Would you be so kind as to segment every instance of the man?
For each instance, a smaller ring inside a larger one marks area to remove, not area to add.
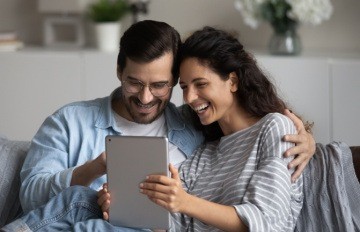
[[[117,89],[108,97],[88,101],[73,103],[65,106],[47,118],[33,139],[30,149],[21,172],[21,182],[20,199],[25,213],[44,205],[55,196],[72,186],[77,185],[88,186],[92,189],[97,190],[105,183],[106,157],[104,151],[105,135],[128,135],[167,136],[170,143],[170,162],[178,166],[184,160],[191,155],[195,148],[204,141],[202,134],[194,128],[181,112],[170,101],[172,88],[178,81],[178,68],[176,64],[177,50],[181,43],[179,33],[166,23],[147,20],[132,25],[124,34],[120,43],[120,50],[117,62],[117,73],[122,87]],[[303,130],[303,126],[301,122],[297,124],[301,135],[291,135],[288,140],[298,143],[305,139],[300,145],[289,151],[288,155],[304,153],[296,162],[300,162],[311,157],[314,149],[312,137]],[[10,227],[15,228],[17,222],[28,228],[32,225],[29,221],[16,220]],[[34,217],[32,222],[46,218],[46,211],[42,211],[44,218]],[[62,198],[56,198],[60,203]]]

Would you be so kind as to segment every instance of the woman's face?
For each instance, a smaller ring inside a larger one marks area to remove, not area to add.
[[[207,125],[216,121],[227,120],[236,107],[235,97],[235,93],[237,89],[237,81],[231,77],[226,80],[221,79],[221,77],[207,66],[200,63],[198,59],[194,58],[187,58],[180,64],[180,87],[182,88],[184,101],[196,112],[199,117],[202,124]]]

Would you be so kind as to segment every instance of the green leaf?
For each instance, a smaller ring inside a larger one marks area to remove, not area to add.
[[[100,0],[90,5],[89,8],[88,14],[89,18],[95,22],[109,22],[118,21],[123,17],[130,11],[130,7],[128,3],[124,0]]]
[[[264,20],[269,22],[277,33],[284,33],[289,30],[294,30],[297,25],[296,21],[288,17],[288,13],[291,9],[291,6],[284,0],[269,0],[260,5],[260,13],[261,15]]]

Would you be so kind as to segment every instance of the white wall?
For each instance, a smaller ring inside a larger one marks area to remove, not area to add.
[[[268,39],[271,33],[270,27],[266,24],[262,24],[257,30],[253,30],[244,24],[240,15],[233,7],[233,0],[151,0],[149,13],[146,18],[165,21],[177,28],[182,35],[186,36],[194,30],[206,25],[211,25],[233,30],[240,32],[242,41],[248,48],[266,48]],[[334,7],[334,13],[330,20],[316,27],[308,26],[301,26],[300,33],[302,38],[304,50],[323,50],[351,52],[360,53],[360,27],[357,22],[360,22],[360,0],[332,0]],[[28,44],[41,44],[42,22],[42,17],[37,11],[36,6],[37,0],[0,0],[0,31],[9,30],[17,30],[21,38]],[[130,16],[125,21],[125,28],[131,23]],[[91,41],[91,36],[87,38]]]
[[[94,97],[103,97],[105,93],[96,93],[97,80],[94,76],[94,82],[88,82],[86,87],[88,91],[83,93],[74,88],[69,89],[59,73],[52,74],[53,81],[45,78],[41,74],[48,74],[42,69],[55,68],[44,64],[41,59],[30,57],[35,53],[30,50],[29,57],[26,50],[16,53],[0,53],[0,101],[0,106],[4,109],[4,100],[8,109],[7,116],[0,118],[0,133],[4,133],[11,137],[22,139],[33,133],[45,117],[51,113],[61,105],[71,101],[83,99],[83,95]],[[249,49],[265,49],[272,30],[265,23],[255,31],[243,24],[240,14],[233,7],[233,0],[151,0],[149,14],[142,18],[165,21],[179,30],[180,34],[185,37],[195,30],[206,25],[216,26],[239,32],[241,40]],[[324,58],[331,58],[339,56],[338,50],[341,54],[352,53],[358,60],[360,56],[360,26],[356,23],[360,22],[360,0],[332,0],[335,10],[331,19],[317,27],[301,26],[300,31],[305,53],[322,51],[315,56],[325,52]],[[42,38],[42,17],[37,11],[36,0],[0,0],[0,31],[17,30],[21,39],[28,45],[40,45]],[[350,70],[352,74],[346,77],[350,84],[344,85],[343,78],[334,78],[332,84],[334,88],[334,107],[327,117],[341,123],[334,123],[334,128],[341,128],[342,122],[338,119],[344,117],[342,100],[351,97],[358,87],[358,68],[351,66]],[[18,138],[2,129],[7,127],[8,120],[14,119],[13,115],[26,118],[26,113],[21,114],[19,110],[25,111],[32,111],[34,103],[39,103],[39,99],[44,100],[44,96],[48,96],[49,90],[53,95],[54,101],[47,105],[35,105],[42,108],[44,114],[34,120],[30,119],[32,124],[28,134],[20,133]],[[80,59],[78,55],[69,53],[60,54],[40,49],[39,56],[56,56],[46,61],[50,62],[59,59],[64,56],[71,56],[67,62],[55,62],[59,70],[71,70],[74,75],[69,75],[76,79],[69,82],[74,82],[81,86],[84,81],[82,67],[77,66],[75,61]],[[110,58],[102,61],[96,72],[92,69],[84,75],[92,74],[99,77],[106,76],[110,90],[117,85],[114,68],[108,68],[117,60]],[[31,78],[37,78],[38,82],[44,78],[43,85],[35,87],[43,88],[46,92],[37,92],[34,96],[30,94],[32,81],[28,78],[21,79],[31,73]],[[23,99],[25,105],[20,109],[12,106],[15,99]],[[340,132],[333,132],[333,139],[341,138],[348,132],[337,130]],[[86,62],[96,62],[98,59],[95,51],[94,56],[87,54]],[[130,15],[123,21],[125,30],[131,23]],[[63,90],[74,92],[71,96],[63,97]],[[292,59],[301,59],[309,57],[307,53]],[[289,86],[296,86],[297,79],[289,84]],[[181,96],[181,91],[176,89],[175,95]],[[337,84],[345,86],[344,88],[336,89]],[[342,91],[346,91],[350,87],[354,87],[344,95]],[[274,65],[274,70],[285,66]],[[86,38],[92,42],[91,33]],[[58,87],[53,93],[53,83]],[[302,96],[301,88],[295,88],[301,93],[297,94]],[[307,73],[306,77],[311,80],[311,76]],[[335,69],[341,74],[342,69]],[[20,88],[24,89],[29,92],[23,92]],[[26,57],[19,58],[22,54]],[[305,69],[308,73],[311,69]],[[316,120],[312,117],[308,120]]]

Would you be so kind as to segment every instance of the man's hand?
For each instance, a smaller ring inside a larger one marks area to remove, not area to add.
[[[98,200],[97,202],[101,209],[103,213],[103,219],[105,220],[109,220],[109,216],[110,198],[110,194],[108,191],[108,184],[104,182],[103,187],[100,191],[98,191],[97,197],[98,195]]]
[[[106,156],[105,152],[102,152],[98,157],[93,160],[89,161],[82,165],[75,168],[72,175],[71,186],[76,185],[88,186],[96,179],[105,174],[106,174]]]
[[[286,109],[284,114],[291,119],[294,123],[298,133],[297,135],[284,135],[283,140],[288,142],[292,142],[296,144],[296,146],[291,148],[285,152],[284,156],[287,157],[294,156],[296,155],[295,159],[289,163],[289,168],[296,168],[295,172],[292,175],[292,181],[294,182],[299,177],[311,158],[315,152],[315,141],[312,135],[306,131],[303,122],[293,113]]]

